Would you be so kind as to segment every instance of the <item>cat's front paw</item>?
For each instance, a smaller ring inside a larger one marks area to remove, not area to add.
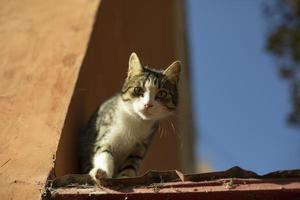
[[[98,168],[93,168],[89,173],[89,174],[94,180],[94,182],[95,180],[98,184],[100,180],[105,178],[109,178],[108,177],[107,173],[103,170]]]

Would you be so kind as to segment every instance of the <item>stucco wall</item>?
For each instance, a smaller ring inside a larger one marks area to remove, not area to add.
[[[95,15],[99,4],[99,0],[53,0],[49,1],[33,0],[12,1],[0,0],[0,111],[0,199],[39,199],[44,184],[49,172],[53,165],[52,160],[57,148],[58,142],[77,77],[85,52]]]

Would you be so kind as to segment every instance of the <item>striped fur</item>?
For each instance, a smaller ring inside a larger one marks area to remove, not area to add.
[[[180,67],[180,62],[175,62],[163,71],[159,71],[142,66],[136,54],[132,53],[129,60],[129,68],[127,77],[120,93],[103,103],[92,116],[85,132],[80,135],[79,144],[79,155],[81,172],[90,174],[96,181],[100,178],[110,177],[129,177],[136,176],[141,162],[145,156],[154,134],[157,130],[159,121],[173,113],[177,105],[177,84],[179,79]]]

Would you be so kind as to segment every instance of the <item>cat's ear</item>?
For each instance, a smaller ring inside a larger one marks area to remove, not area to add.
[[[168,68],[163,71],[163,74],[167,76],[170,81],[175,84],[177,84],[179,80],[180,76],[181,67],[181,63],[180,61],[176,61],[172,63]]]
[[[134,52],[132,53],[131,54],[129,60],[128,77],[133,77],[131,76],[137,75],[143,72],[143,68],[141,63],[136,53]]]

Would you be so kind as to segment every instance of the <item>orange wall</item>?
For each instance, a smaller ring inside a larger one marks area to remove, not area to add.
[[[0,200],[11,199],[40,199],[42,188],[53,165],[52,160],[57,148],[58,142],[65,118],[67,110],[85,51],[99,1],[67,0],[55,0],[47,1],[33,0],[11,1],[0,0],[0,89]]]

